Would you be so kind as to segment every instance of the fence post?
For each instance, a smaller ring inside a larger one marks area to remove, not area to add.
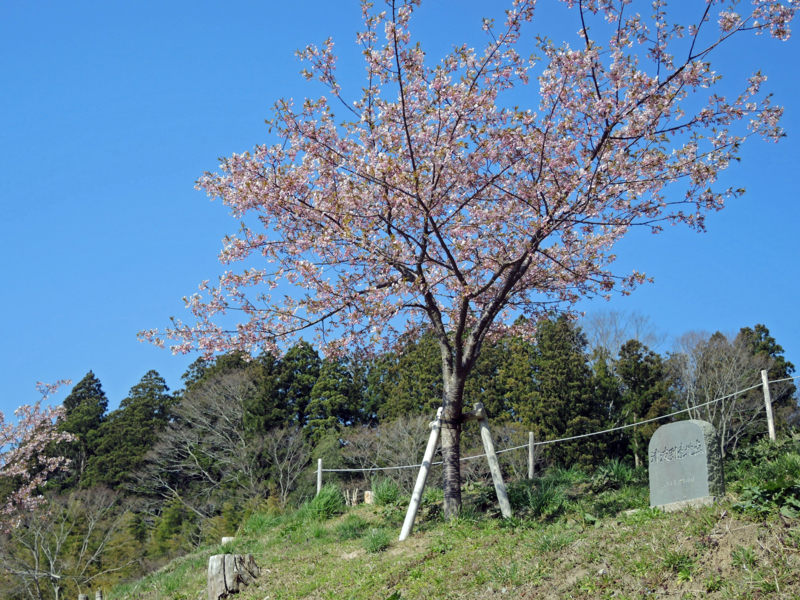
[[[776,436],[774,420],[769,385],[768,374],[766,370],[762,370],[761,373],[764,397],[767,419],[769,437],[771,441],[776,441]]]
[[[437,411],[436,419],[430,423],[431,432],[429,440],[411,498],[408,509],[400,535],[399,541],[404,541],[411,533],[422,496],[432,461],[438,442],[441,424],[441,417],[443,409],[440,407]]]
[[[318,458],[317,480],[317,495],[319,494],[322,488],[322,458]]]
[[[528,479],[534,479],[534,443],[535,441],[534,432],[530,431],[529,434],[528,461]]]
[[[482,418],[479,419],[480,432],[490,469],[496,493],[501,510],[501,513],[504,518],[511,518],[513,514],[511,509],[509,500],[499,464],[494,447],[485,410],[482,402],[475,404],[476,413],[480,409],[484,409]]]
[[[95,594],[95,600],[103,600],[103,594],[102,590],[97,590]]]

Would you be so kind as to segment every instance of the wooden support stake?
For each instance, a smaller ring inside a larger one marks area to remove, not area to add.
[[[441,425],[442,408],[440,407],[437,412],[436,419],[430,423],[431,432],[429,440],[411,498],[409,506],[400,535],[399,541],[404,541],[411,533],[418,510],[435,451],[438,443]]]
[[[768,374],[766,370],[762,370],[761,373],[766,411],[769,437],[771,441],[776,441],[776,434],[769,385]]]
[[[534,432],[529,432],[529,437],[528,460],[528,479],[534,479],[534,443],[535,441]]]
[[[319,494],[322,488],[322,458],[318,458],[317,480],[317,495]]]
[[[493,443],[487,417],[482,403],[478,403],[474,405],[476,415],[479,411],[483,411],[483,416],[479,419],[481,437],[487,457],[502,516],[505,518],[512,518],[512,513],[506,488],[503,481],[501,471]]]

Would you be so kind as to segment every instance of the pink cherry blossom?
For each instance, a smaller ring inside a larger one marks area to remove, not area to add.
[[[337,80],[333,40],[298,52],[309,65],[303,75],[326,86],[328,95],[303,101],[279,100],[269,124],[278,141],[223,160],[219,173],[204,173],[196,186],[226,204],[235,218],[251,218],[237,234],[226,237],[220,258],[225,265],[255,257],[264,261],[260,268],[224,272],[216,286],[203,282],[200,292],[185,299],[196,323],[140,332],[140,338],[162,346],[171,339],[173,352],[278,351],[303,331],[313,331],[327,354],[338,354],[351,345],[378,350],[407,330],[431,326],[441,346],[445,384],[443,444],[451,509],[458,501],[458,430],[464,381],[486,340],[510,333],[533,337],[538,319],[553,309],[568,309],[580,298],[630,292],[647,278],[643,272],[615,273],[613,246],[634,226],[659,232],[666,223],[704,229],[706,212],[719,210],[742,190],[717,188],[716,181],[750,135],[778,141],[782,110],[759,90],[765,79],[759,72],[738,90],[722,84],[710,61],[749,30],[786,40],[797,3],[755,0],[747,13],[733,14],[718,0],[697,3],[693,23],[670,21],[665,1],[568,0],[578,32],[573,44],[558,45],[543,36],[536,38],[537,57],[523,58],[514,48],[536,9],[533,0],[514,0],[502,25],[483,20],[488,43],[481,52],[460,45],[434,65],[412,39],[410,25],[418,0],[386,0],[384,11],[362,1],[364,28],[355,38],[363,50],[367,76],[360,98],[346,99]],[[536,111],[506,106],[504,93],[530,83],[539,90]],[[233,310],[241,317],[236,327],[224,328],[219,319]],[[296,294],[272,296],[281,285],[295,286]]]
[[[23,405],[15,411],[16,423],[7,423],[3,414],[0,411],[0,476],[19,480],[19,487],[7,498],[2,499],[0,511],[3,527],[8,529],[17,525],[20,513],[34,509],[45,501],[39,490],[49,476],[68,467],[69,459],[51,455],[45,451],[54,444],[74,440],[73,435],[56,430],[56,421],[64,415],[63,407],[41,407],[42,403],[62,385],[70,384],[70,380],[64,380],[51,384],[38,383],[37,387],[43,398],[33,405]]]

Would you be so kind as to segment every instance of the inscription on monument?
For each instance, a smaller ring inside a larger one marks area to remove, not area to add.
[[[702,441],[698,438],[694,442],[686,444],[681,443],[676,446],[661,449],[655,448],[650,450],[650,464],[683,459],[683,458],[696,456],[705,452]]]
[[[652,437],[649,446],[650,505],[665,507],[694,500],[711,502],[714,498],[724,494],[724,480],[722,472],[722,465],[716,433],[712,425],[704,421],[690,420],[665,425],[659,428]]]

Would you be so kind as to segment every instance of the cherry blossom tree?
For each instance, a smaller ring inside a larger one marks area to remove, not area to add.
[[[421,0],[386,0],[385,11],[362,1],[364,28],[357,36],[366,64],[366,84],[355,102],[346,98],[338,81],[332,39],[298,53],[311,66],[303,74],[327,87],[327,95],[295,105],[291,100],[278,101],[270,126],[279,141],[223,160],[220,173],[201,176],[196,187],[222,199],[237,219],[251,214],[254,220],[226,239],[219,259],[225,264],[259,256],[264,265],[224,273],[215,287],[205,281],[187,303],[198,322],[140,332],[140,339],[162,344],[174,339],[173,352],[278,351],[301,331],[314,330],[327,355],[389,343],[405,330],[430,326],[440,346],[444,381],[442,446],[445,476],[445,515],[451,518],[460,508],[459,445],[464,382],[486,341],[508,333],[534,336],[537,320],[549,310],[567,310],[582,297],[629,291],[646,279],[642,272],[612,272],[613,246],[635,225],[659,231],[666,222],[703,230],[705,215],[742,190],[716,188],[716,179],[736,156],[744,139],[754,135],[777,141],[783,134],[778,122],[782,112],[761,89],[766,77],[757,71],[736,90],[724,88],[710,61],[747,31],[786,40],[796,8],[795,0],[756,0],[750,5],[709,0],[692,5],[688,23],[668,18],[665,0],[566,0],[578,32],[574,45],[558,45],[542,35],[536,38],[536,56],[526,59],[517,50],[524,23],[534,19],[535,1],[514,0],[502,24],[483,20],[487,43],[482,52],[460,45],[434,65],[411,39],[410,18]],[[508,92],[533,80],[539,84],[536,111],[509,106]],[[297,293],[273,298],[271,291],[288,283]],[[228,311],[239,311],[236,327],[225,328]]]
[[[44,502],[44,497],[37,492],[50,475],[68,466],[68,460],[63,457],[51,455],[45,450],[54,443],[73,441],[74,437],[70,434],[57,431],[56,422],[64,414],[63,407],[44,407],[40,406],[61,386],[70,384],[70,380],[64,380],[51,384],[37,383],[37,388],[43,398],[31,406],[26,404],[15,411],[16,423],[6,422],[4,415],[0,411],[0,478],[9,478],[15,481],[15,490],[6,498],[0,498],[0,518],[6,528],[14,527],[19,523],[20,513],[32,511]]]

